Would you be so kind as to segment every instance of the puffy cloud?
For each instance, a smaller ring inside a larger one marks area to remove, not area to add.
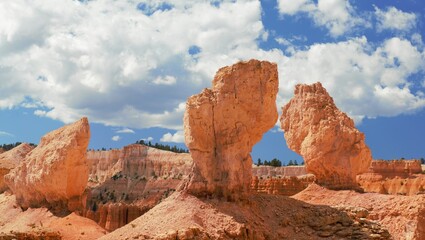
[[[316,25],[324,27],[328,29],[331,36],[336,37],[340,36],[345,33],[352,30],[354,27],[361,26],[365,28],[371,27],[370,23],[357,15],[353,8],[348,0],[318,0],[317,4],[312,0],[278,0],[278,9],[281,14],[294,15],[298,13],[307,13],[310,18],[312,18]]]
[[[120,136],[116,135],[112,137],[111,140],[114,141],[118,141],[122,138]]]
[[[293,93],[294,86],[298,83],[312,83],[320,81],[333,97],[338,107],[346,112],[358,122],[365,117],[392,116],[417,110],[425,107],[425,98],[418,92],[413,92],[410,77],[424,70],[425,64],[424,53],[407,40],[398,38],[390,38],[377,47],[373,43],[369,43],[365,37],[362,37],[336,43],[313,44],[309,49],[297,52],[293,55],[279,67],[280,73],[280,80],[279,105],[285,103]]]
[[[124,129],[117,130],[116,133],[129,133],[134,134],[135,133],[134,130],[127,128],[122,128]]]
[[[375,6],[375,13],[377,21],[377,27],[378,31],[387,30],[385,29],[392,30],[404,31],[406,32],[410,30],[416,26],[417,17],[414,13],[410,13],[404,12],[394,7],[389,7],[385,10],[382,10]]]
[[[180,143],[184,143],[184,132],[182,131],[178,131],[174,134],[168,133],[164,134],[160,140],[162,142],[171,142]]]
[[[214,73],[218,68],[243,59],[255,58],[275,58],[279,55],[278,51],[272,51],[272,57],[269,52],[258,49],[258,40],[268,35],[261,22],[261,5],[259,1],[237,1],[227,0],[211,3],[207,1],[145,1],[141,3],[130,0],[118,1],[111,0],[99,1],[69,1],[59,4],[53,0],[42,1],[16,0],[18,1],[0,1],[0,79],[2,83],[0,109],[16,107],[29,99],[40,104],[35,114],[63,121],[68,123],[87,115],[91,121],[113,126],[126,126],[134,128],[143,128],[156,126],[181,129],[183,112],[180,104],[185,102],[187,97],[198,92],[209,85]]]
[[[176,84],[176,78],[172,76],[167,76],[169,75],[162,77],[160,76],[158,77],[154,80],[153,81],[154,84],[163,85],[172,85]]]

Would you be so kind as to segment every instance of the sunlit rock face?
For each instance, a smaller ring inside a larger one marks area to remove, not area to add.
[[[266,131],[273,127],[277,120],[276,97],[278,90],[278,80],[277,65],[269,62],[254,60],[250,60],[219,69],[214,78],[211,89],[204,89],[200,94],[189,97],[186,104],[186,109],[184,117],[185,139],[186,144],[189,149],[194,162],[194,172],[187,189],[195,195],[210,195],[223,196],[233,200],[245,195],[249,192],[251,179],[252,163],[250,153],[254,144],[258,142]]]
[[[8,186],[16,196],[17,202],[24,208],[48,205],[53,208],[60,209],[66,209],[73,211],[80,207],[81,203],[81,196],[87,184],[88,176],[88,168],[86,160],[86,153],[90,135],[89,124],[87,118],[83,118],[76,122],[53,131],[42,137],[38,146],[32,150],[18,166],[5,176],[5,181]]]
[[[285,133],[285,138],[289,148],[301,155],[304,158],[307,172],[312,173],[316,176],[319,184],[335,189],[356,188],[356,175],[367,171],[370,165],[372,158],[371,153],[365,142],[364,134],[359,131],[355,128],[353,120],[337,108],[332,98],[320,83],[316,83],[311,85],[300,84],[295,87],[294,96],[282,109],[282,114],[280,118],[281,126]]]

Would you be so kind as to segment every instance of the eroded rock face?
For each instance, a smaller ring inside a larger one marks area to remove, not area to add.
[[[276,95],[278,91],[278,76],[276,64],[254,60],[246,62],[241,62],[231,66],[222,68],[217,72],[210,89],[204,89],[200,94],[192,96],[188,99],[184,116],[185,140],[194,162],[194,173],[188,187],[189,191],[196,195],[216,195],[231,198],[237,198],[249,192],[251,178],[252,160],[250,154],[253,145],[260,140],[264,132],[272,128],[277,119],[276,100]]]
[[[319,82],[311,85],[300,84],[295,87],[294,96],[287,105],[282,108],[281,126],[285,133],[285,138],[289,148],[303,156],[307,171],[316,175],[318,183],[325,186],[336,189],[351,188],[356,187],[356,175],[367,171],[370,165],[372,158],[371,153],[364,140],[364,134],[360,132],[355,128],[353,120],[349,118],[346,114],[338,110],[332,99]]]
[[[0,155],[0,193],[5,191],[6,189],[7,191],[7,186],[5,182],[4,181],[4,176],[9,173],[11,169],[15,168],[26,156],[34,147],[30,145],[27,143],[23,143],[18,146],[8,151],[1,154]]]
[[[120,149],[116,149],[107,151],[89,151],[87,154],[87,160],[89,164],[90,174],[84,203],[85,207],[82,215],[95,221],[101,226],[109,231],[112,231],[127,224],[147,211],[152,208],[179,188],[181,184],[187,180],[192,167],[192,160],[189,153],[177,153],[161,150],[143,145],[137,144],[131,144]]]
[[[315,176],[312,174],[308,174],[299,176],[294,176],[288,177],[290,176],[278,177],[266,177],[266,178],[254,176],[251,184],[251,188],[254,192],[271,194],[278,195],[291,196],[300,192],[305,189],[316,180]]]
[[[23,208],[32,207],[38,207],[44,205],[48,205],[59,209],[68,208],[71,212],[80,206],[80,197],[84,190],[87,184],[88,174],[88,168],[86,160],[86,151],[89,141],[90,135],[89,124],[87,118],[82,118],[81,120],[53,131],[43,136],[38,146],[29,153],[22,162],[7,175],[5,177],[6,183],[16,196],[17,201]]]

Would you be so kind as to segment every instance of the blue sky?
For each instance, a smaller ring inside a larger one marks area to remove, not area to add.
[[[374,158],[392,159],[425,157],[425,56],[424,45],[425,3],[420,0],[389,1],[305,0],[221,1],[140,1],[126,0],[80,1],[64,0],[59,4],[53,0],[37,1],[19,0],[0,2],[0,144],[21,141],[38,143],[40,137],[47,132],[85,116],[89,118],[92,133],[90,148],[118,148],[141,139],[184,146],[182,119],[186,98],[209,86],[217,68],[253,58],[277,62],[279,70],[279,90],[277,104],[279,110],[291,98],[295,84],[321,82],[333,97],[338,107],[354,119],[358,128],[364,132]],[[261,158],[269,160],[275,157],[286,162],[292,158],[301,161],[301,157],[287,149],[283,135],[277,123],[253,149],[253,159]]]

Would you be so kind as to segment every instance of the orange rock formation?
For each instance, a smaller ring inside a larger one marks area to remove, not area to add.
[[[16,196],[17,201],[23,208],[34,207],[39,207],[43,205],[48,205],[61,210],[66,209],[73,211],[81,205],[80,197],[87,185],[88,171],[86,160],[86,150],[90,139],[89,125],[86,117],[74,123],[53,131],[43,136],[38,146],[30,152],[20,164],[5,176],[5,181],[8,186]]]
[[[0,155],[0,193],[5,191],[8,187],[4,181],[4,176],[9,173],[11,169],[15,168],[26,156],[34,147],[26,143],[23,143],[18,146],[8,151],[1,154]]]
[[[253,145],[260,140],[264,132],[272,128],[277,119],[276,98],[278,90],[278,76],[276,64],[251,60],[247,62],[240,62],[234,65],[222,68],[217,72],[212,84],[212,89],[204,89],[200,94],[192,96],[188,99],[184,116],[185,138],[186,145],[189,149],[194,162],[194,172],[187,189],[192,193],[199,196],[208,195],[224,196],[231,199],[236,199],[247,195],[250,189],[252,162],[250,154]]]
[[[303,156],[306,166],[307,172],[312,173],[316,175],[318,183],[335,189],[350,188],[356,187],[356,175],[367,171],[372,159],[371,153],[364,141],[364,135],[355,128],[353,120],[349,118],[346,114],[338,110],[330,96],[320,83],[316,83],[311,85],[298,84],[295,88],[294,97],[282,109],[281,126],[285,133],[285,138],[289,148]]]
[[[307,174],[306,170],[304,166],[285,166],[281,167],[263,166],[253,166],[252,171],[252,175],[254,176],[266,178],[269,177],[284,177],[299,176]]]

